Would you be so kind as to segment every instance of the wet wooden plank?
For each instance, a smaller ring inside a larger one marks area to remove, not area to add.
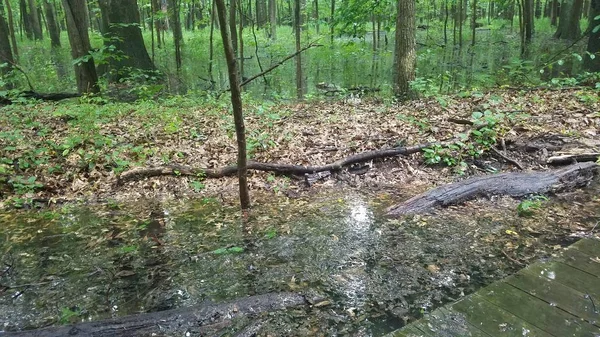
[[[569,247],[569,249],[576,249],[589,255],[593,257],[600,258],[600,240],[592,239],[582,239]]]
[[[595,299],[600,299],[600,278],[568,265],[557,261],[533,265],[528,267],[528,271],[535,273],[555,281],[578,291],[585,294],[588,294]]]
[[[575,268],[579,269],[596,276],[600,278],[600,258],[593,257],[577,249],[569,249],[564,252],[562,257],[556,260],[569,265]]]
[[[453,336],[476,337],[490,337],[490,335],[477,328],[469,323],[464,314],[454,311],[442,307],[427,315],[422,319],[414,324],[415,326],[421,330],[426,332],[433,336]]]
[[[600,315],[594,303],[587,298],[585,294],[538,274],[525,269],[517,274],[506,279],[505,282],[536,297],[573,315],[586,319],[589,323],[600,327],[600,322],[596,321],[600,318]]]
[[[556,336],[564,337],[571,336],[594,336],[600,333],[600,328],[596,326],[592,325],[578,317],[568,313],[537,298],[504,282],[497,282],[485,288],[477,294],[483,298],[512,314],[529,323],[543,330]]]
[[[450,308],[453,310],[464,314],[469,323],[493,337],[514,337],[518,336],[541,337],[560,337],[557,335],[553,335],[544,331],[509,312],[491,303],[477,294],[474,294],[454,304]]]

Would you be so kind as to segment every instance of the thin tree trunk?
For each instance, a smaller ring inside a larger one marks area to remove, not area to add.
[[[171,19],[170,18],[173,36],[175,52],[175,60],[177,72],[180,73],[182,66],[182,57],[181,53],[182,49],[181,45],[183,40],[182,36],[182,32],[180,16],[180,12],[181,0],[169,0],[169,5],[170,9],[169,11]]]
[[[475,0],[471,0],[472,2],[472,16],[471,20],[472,30],[472,37],[471,46],[475,46],[476,38],[476,31],[477,21],[476,23],[477,17],[477,1]]]
[[[239,29],[238,33],[239,39],[239,57],[240,59],[239,64],[240,76],[243,80],[244,76],[244,42],[243,38],[244,20],[243,6],[243,2],[240,1],[239,6]]]
[[[20,21],[21,25],[20,25],[25,32],[26,38],[32,41],[34,37],[33,33],[31,20],[29,12],[27,7],[27,3],[26,0],[20,0],[19,2],[20,16]]]
[[[300,8],[301,10],[300,0],[294,0],[295,9],[294,12],[294,21],[295,35],[296,53],[301,49],[301,15]],[[302,60],[301,53],[298,53],[295,58],[296,68],[296,82],[297,98],[302,99],[304,95],[303,92],[303,81],[302,64]]]
[[[415,79],[416,57],[415,38],[416,30],[415,13],[416,7],[415,0],[398,0],[398,7],[396,25],[396,38],[393,65],[393,80],[394,94],[398,97],[404,99],[410,98],[412,95],[410,91],[410,82]]]
[[[18,61],[19,56],[18,49],[14,27],[14,22],[12,8],[10,2],[10,0],[5,1],[5,5],[7,13],[8,21],[8,25],[11,43],[12,43],[12,50],[15,62],[16,61]]]
[[[209,47],[209,54],[208,71],[208,75],[211,89],[213,89],[214,82],[213,73],[214,51],[214,31],[215,21],[216,9],[215,0],[212,0],[211,12],[210,19],[210,24]]]
[[[152,63],[155,63],[155,15],[156,9],[154,0],[150,0],[150,22],[151,44],[151,57]]]
[[[591,72],[600,72],[600,28],[594,32],[594,28],[600,25],[600,0],[592,0],[590,4],[590,22],[588,30],[590,31],[590,35],[587,48],[588,53],[585,58],[584,65],[585,69]],[[596,55],[594,58],[590,58],[589,55],[590,54]]]
[[[237,58],[238,52],[238,40],[236,23],[237,11],[237,2],[241,0],[230,0],[230,4],[229,13],[230,14],[229,21],[230,32],[231,40],[232,45],[234,54]]]
[[[463,0],[459,0],[458,3],[459,3],[458,12],[458,34],[459,46],[462,47],[463,33],[463,23],[464,19],[463,14],[464,14],[463,9]]]
[[[162,25],[162,21],[161,19],[156,17],[156,15],[160,10],[161,12],[161,6],[159,2],[159,0],[150,0],[152,4],[153,10],[154,23],[156,34],[156,38],[157,48],[161,49],[162,45],[161,36]]]
[[[241,94],[240,85],[240,79],[238,73],[236,57],[232,45],[232,40],[229,35],[228,28],[228,24],[226,16],[226,8],[223,0],[215,0],[220,27],[228,69],[229,79],[231,91],[231,99],[236,130],[236,134],[238,149],[238,155],[237,162],[241,210],[247,210],[250,206],[250,200],[247,181],[247,162],[246,151],[245,128],[243,115]]]
[[[61,46],[60,39],[60,31],[56,21],[56,17],[54,12],[53,7],[48,0],[43,0],[43,4],[46,15],[46,19],[49,33],[51,41],[51,48],[57,48]]]
[[[443,30],[444,36],[444,46],[447,46],[448,42],[447,32],[448,22],[449,13],[448,4],[448,0],[445,0],[444,5],[445,10],[444,23],[444,32]]]
[[[334,37],[334,33],[335,23],[334,19],[335,9],[335,0],[331,0],[331,8],[329,24],[330,24],[330,42],[333,47]]]
[[[272,40],[276,40],[277,24],[277,7],[276,0],[269,0],[269,10],[270,30],[270,37]]]
[[[533,34],[534,28],[534,0],[522,0],[523,8],[522,15],[523,13],[523,22],[525,37],[525,42],[527,43],[531,42]]]
[[[93,58],[90,57],[84,58],[84,56],[88,55],[91,48],[88,32],[88,23],[86,19],[86,5],[85,0],[62,0],[66,18],[67,26],[67,30],[71,47],[71,52],[73,59],[77,61],[74,66],[77,80],[78,92],[83,93],[99,93],[98,79]]]
[[[316,28],[316,32],[318,36],[320,33],[320,26],[319,9],[319,2],[318,0],[314,0],[315,8],[315,14]]]

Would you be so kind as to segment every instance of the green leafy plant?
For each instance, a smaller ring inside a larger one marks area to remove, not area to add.
[[[517,212],[519,216],[530,216],[534,214],[535,210],[540,209],[543,203],[549,199],[546,196],[537,195],[522,201],[517,207]]]

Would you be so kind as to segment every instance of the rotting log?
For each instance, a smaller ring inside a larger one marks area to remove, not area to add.
[[[407,147],[399,147],[365,152],[347,157],[326,165],[320,166],[306,166],[286,164],[264,163],[249,161],[247,165],[247,170],[254,170],[272,172],[285,175],[298,175],[311,174],[328,171],[334,172],[353,164],[361,163],[376,159],[386,158],[401,155],[407,155],[416,153],[436,143],[428,143],[419,145]],[[147,168],[132,169],[121,174],[118,179],[119,184],[129,181],[137,180],[145,178],[161,176],[187,176],[213,178],[219,178],[227,176],[232,176],[237,174],[237,166],[234,165],[221,168],[197,168],[186,166],[173,164],[166,166]]]
[[[392,206],[387,209],[387,215],[393,217],[412,214],[425,213],[439,206],[445,207],[482,196],[503,195],[518,197],[534,194],[550,193],[570,190],[587,185],[591,181],[598,166],[592,162],[571,165],[560,169],[541,172],[517,173],[506,173],[476,177],[439,187],[414,197],[400,204]]]
[[[140,314],[105,320],[58,327],[51,327],[34,330],[15,332],[6,332],[0,335],[8,337],[60,337],[64,336],[127,337],[161,335],[165,334],[183,336],[187,334],[194,336],[205,335],[213,335],[217,331],[233,324],[232,319],[245,315],[256,315],[260,313],[284,309],[308,304],[307,299],[302,295],[294,293],[269,293],[261,295],[253,296],[226,303],[203,305],[196,307],[175,309],[157,312]]]
[[[23,91],[14,97],[29,99],[35,99],[45,101],[58,101],[71,98],[81,97],[81,94],[77,93],[40,93],[32,91]],[[15,103],[12,101],[16,98],[11,98],[4,96],[0,96],[0,104],[5,105],[9,105]]]

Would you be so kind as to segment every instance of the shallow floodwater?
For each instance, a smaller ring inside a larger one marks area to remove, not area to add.
[[[386,194],[361,193],[353,190],[322,194],[305,199],[278,198],[257,204],[248,219],[242,219],[236,208],[211,199],[169,204],[147,201],[132,205],[110,205],[99,207],[65,207],[50,210],[0,214],[0,249],[2,261],[0,272],[0,322],[6,331],[85,321],[197,305],[207,301],[220,302],[258,294],[287,291],[321,295],[327,298],[325,305],[310,309],[300,308],[262,315],[260,335],[381,336],[449,301],[455,300],[520,268],[516,261],[527,263],[546,256],[582,235],[593,234],[599,215],[598,186],[548,202],[532,218],[517,217],[515,200],[475,201],[464,206],[443,210],[434,215],[389,219],[383,215],[385,206],[402,199]],[[219,335],[233,335],[252,320],[226,327]]]

